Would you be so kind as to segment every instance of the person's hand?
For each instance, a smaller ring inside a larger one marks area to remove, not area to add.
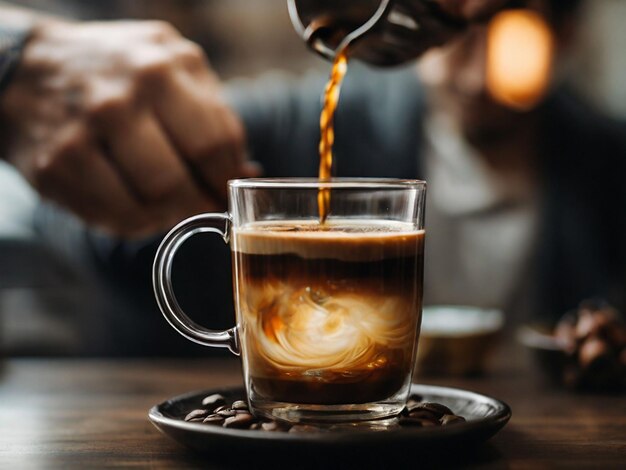
[[[472,21],[476,21],[485,18],[494,13],[504,6],[510,0],[435,0],[445,12],[452,16],[463,20]]]
[[[195,213],[225,209],[227,179],[238,177],[257,176],[258,168],[244,159],[244,131],[238,118],[220,99],[219,82],[208,66],[205,56],[198,46],[183,38],[169,24],[158,22],[65,23],[51,22],[39,26],[25,48],[22,60],[14,79],[0,99],[3,139],[2,155],[17,167],[42,195],[71,210],[90,224],[117,235],[133,237],[148,235],[168,228],[185,217]]]

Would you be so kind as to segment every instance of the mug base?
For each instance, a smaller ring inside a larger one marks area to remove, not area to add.
[[[292,424],[304,423],[311,424],[327,424],[371,425],[378,426],[395,425],[395,419],[404,409],[404,403],[370,403],[354,405],[320,405],[296,404],[263,400],[262,402],[252,401],[251,410],[255,415]]]

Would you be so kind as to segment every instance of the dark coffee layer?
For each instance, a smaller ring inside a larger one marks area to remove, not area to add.
[[[336,405],[373,403],[387,399],[397,393],[402,387],[407,377],[406,373],[403,369],[387,370],[384,374],[372,374],[371,379],[350,383],[330,383],[314,381],[276,379],[272,378],[263,378],[251,376],[250,380],[256,394],[260,397],[268,397],[275,401],[303,404]]]

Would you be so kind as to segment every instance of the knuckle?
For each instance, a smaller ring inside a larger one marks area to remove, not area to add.
[[[204,50],[198,45],[192,42],[187,40],[183,40],[177,48],[176,54],[179,61],[185,65],[193,67],[199,65],[203,65],[207,63],[207,59]]]
[[[146,24],[149,37],[157,42],[163,42],[179,36],[181,35],[176,28],[172,24],[165,21],[159,20],[151,20],[144,23]]]
[[[87,108],[87,113],[93,120],[106,122],[114,120],[127,113],[132,109],[134,103],[134,99],[131,92],[123,92],[92,100]]]
[[[161,51],[160,53],[154,54],[150,57],[143,58],[143,60],[135,66],[135,80],[141,84],[148,84],[152,83],[159,84],[171,74],[175,70],[176,64],[176,59],[174,55]]]

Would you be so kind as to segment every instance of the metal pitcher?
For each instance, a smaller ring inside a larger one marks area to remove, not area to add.
[[[351,56],[379,66],[389,66],[398,65],[417,57],[429,48],[443,43],[464,26],[458,21],[444,14],[433,0],[288,0],[289,13],[295,29],[311,49],[328,59],[332,60],[340,50]]]

